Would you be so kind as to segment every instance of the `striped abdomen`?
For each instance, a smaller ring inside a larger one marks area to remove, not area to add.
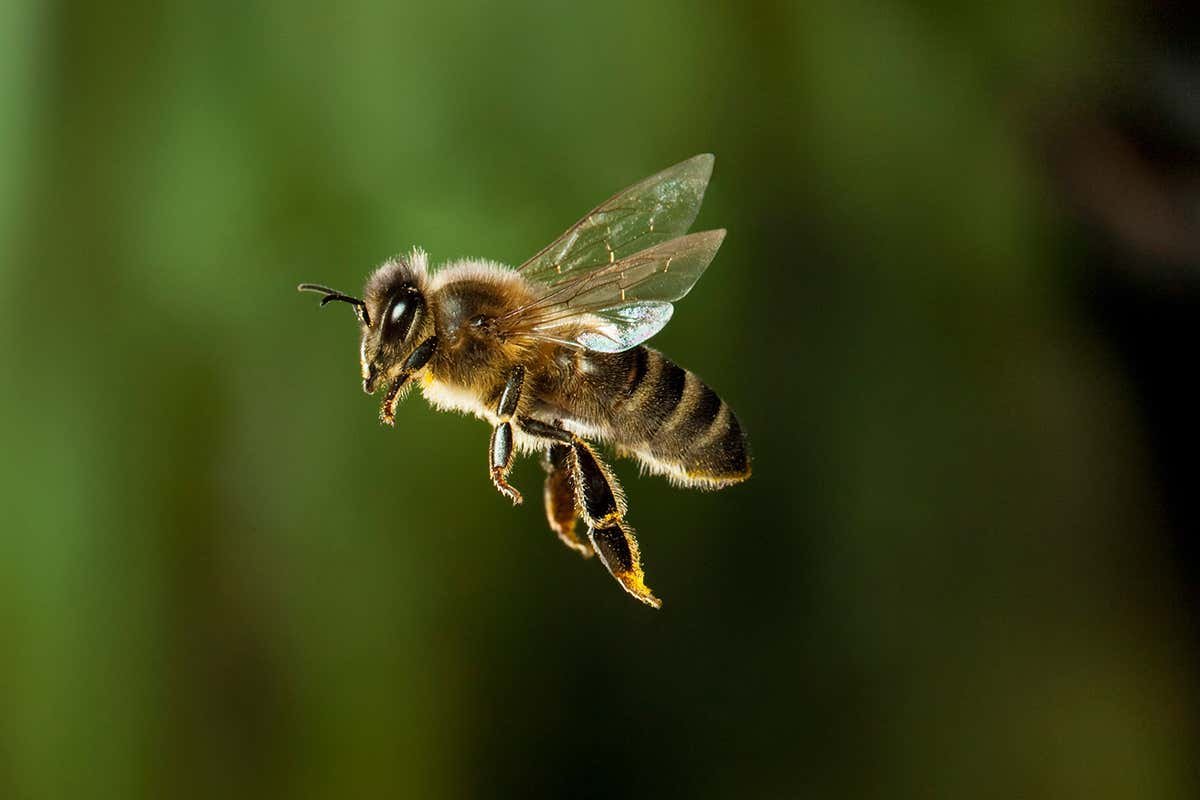
[[[619,448],[635,455],[652,471],[668,475],[685,484],[717,488],[744,480],[751,474],[746,438],[732,409],[694,373],[680,367],[655,350],[640,346],[614,356],[608,364],[610,386],[613,391],[611,414],[615,440]]]

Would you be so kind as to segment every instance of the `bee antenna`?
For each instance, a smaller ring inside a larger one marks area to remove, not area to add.
[[[332,301],[340,301],[348,303],[354,306],[360,318],[365,325],[370,326],[370,322],[366,304],[362,299],[356,298],[322,285],[307,283],[298,285],[298,291],[310,291],[324,294],[320,302],[321,308]]]

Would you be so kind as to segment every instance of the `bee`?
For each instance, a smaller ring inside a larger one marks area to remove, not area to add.
[[[596,207],[545,248],[515,269],[487,260],[459,260],[432,269],[420,248],[385,262],[367,280],[362,299],[314,283],[297,288],[322,293],[321,306],[338,300],[352,305],[361,328],[360,360],[363,390],[370,394],[386,386],[380,414],[383,422],[393,426],[396,406],[415,384],[435,408],[470,413],[492,425],[488,456],[489,477],[499,493],[518,505],[523,496],[508,482],[515,452],[539,454],[546,473],[543,494],[548,525],[567,546],[588,558],[594,553],[628,593],[656,609],[662,605],[645,583],[638,542],[629,523],[624,492],[593,442],[612,444],[618,456],[636,458],[645,472],[664,475],[677,485],[716,490],[748,479],[751,469],[746,436],[733,410],[697,375],[643,344],[669,323],[676,302],[687,294],[714,257],[726,234],[723,229],[688,234],[710,179],[714,158],[706,153],[674,165],[622,191]],[[579,518],[586,525],[586,537],[576,533]]]

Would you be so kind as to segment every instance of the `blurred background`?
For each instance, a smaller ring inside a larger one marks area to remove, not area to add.
[[[0,13],[0,797],[998,797],[1181,798],[1198,796],[1200,549],[1197,544],[1195,344],[1200,295],[1200,31],[1168,5],[1061,0],[974,4],[900,2],[501,4],[138,2],[117,5],[3,0]],[[656,613],[623,594],[597,561],[581,561],[546,529],[536,461],[519,462],[513,480],[531,501],[514,510],[487,482],[483,423],[432,411],[414,394],[388,430],[359,386],[356,326],[346,308],[322,311],[294,285],[314,280],[355,292],[376,263],[417,243],[436,260],[478,255],[517,264],[615,190],[700,151],[719,156],[699,227],[730,229],[718,259],[654,344],[707,379],[739,412],[755,449],[754,479],[722,493],[683,492],[620,463],[650,583],[666,604]]]

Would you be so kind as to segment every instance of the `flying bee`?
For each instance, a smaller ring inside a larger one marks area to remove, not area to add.
[[[684,161],[623,190],[588,213],[553,242],[516,269],[485,260],[457,260],[432,271],[420,249],[385,262],[368,279],[361,299],[315,284],[302,284],[298,289],[323,293],[321,305],[340,300],[353,306],[361,328],[360,361],[365,392],[385,387],[381,420],[392,426],[397,404],[415,383],[434,407],[474,414],[493,426],[487,455],[491,482],[516,505],[523,497],[508,481],[515,451],[540,454],[546,474],[543,493],[549,526],[566,545],[588,558],[594,553],[631,595],[656,608],[661,604],[645,583],[637,540],[628,522],[623,490],[591,442],[609,442],[619,455],[635,458],[647,472],[662,474],[681,486],[716,490],[745,480],[751,474],[746,437],[732,409],[699,377],[643,344],[668,323],[675,303],[686,295],[714,257],[725,236],[724,229],[686,234],[699,210],[712,170],[713,156],[705,154]],[[580,517],[587,528],[586,538],[575,531]]]

